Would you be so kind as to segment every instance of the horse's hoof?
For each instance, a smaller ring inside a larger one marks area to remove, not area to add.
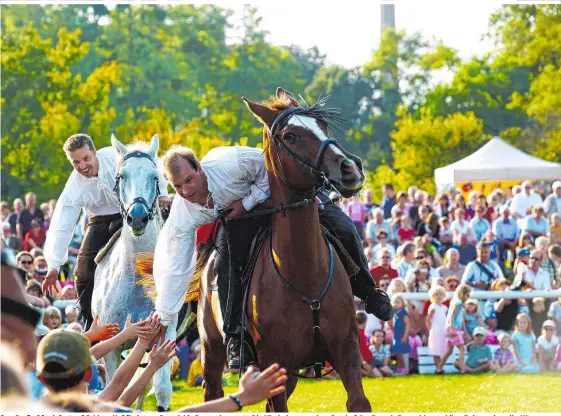
[[[162,406],[158,406],[157,409],[158,412],[167,412],[169,411],[169,407],[168,409],[164,409]]]

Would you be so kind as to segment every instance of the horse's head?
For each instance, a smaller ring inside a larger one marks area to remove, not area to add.
[[[138,143],[128,146],[123,145],[112,135],[111,141],[119,156],[115,190],[120,203],[121,214],[135,236],[140,236],[144,233],[146,225],[156,215],[158,208],[159,185],[158,181],[159,175],[157,163],[157,155],[159,144],[158,135],[154,135],[149,145]]]
[[[365,179],[362,169],[362,162],[360,158],[347,152],[331,135],[332,130],[341,119],[340,114],[337,110],[323,108],[324,99],[312,106],[300,106],[292,94],[278,87],[276,97],[260,103],[252,102],[242,97],[251,112],[264,124],[264,144],[267,169],[279,177],[293,190],[302,191],[321,184],[326,178],[333,183],[342,194],[349,196],[360,190]]]

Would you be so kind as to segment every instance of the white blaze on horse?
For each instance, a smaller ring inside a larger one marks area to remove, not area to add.
[[[153,309],[153,304],[140,280],[136,270],[137,255],[142,254],[153,254],[159,233],[164,224],[158,204],[159,188],[159,172],[157,156],[159,144],[158,136],[154,134],[149,145],[141,142],[126,146],[112,136],[112,144],[119,156],[118,162],[116,191],[123,220],[123,229],[113,237],[108,246],[98,263],[96,268],[92,301],[92,315],[98,315],[102,323],[118,323],[121,331],[129,314],[134,322],[147,318]],[[159,406],[168,410],[173,388],[170,380],[171,360],[155,374],[154,387]],[[121,362],[121,355],[124,350],[132,348],[134,340],[125,343],[104,357],[108,381],[111,380]],[[165,339],[176,339],[176,328],[169,326]],[[141,407],[143,396],[137,403],[137,408]]]

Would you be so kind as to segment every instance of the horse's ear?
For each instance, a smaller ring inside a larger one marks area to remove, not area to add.
[[[270,128],[277,116],[277,113],[273,110],[261,104],[256,103],[249,100],[244,97],[241,98],[245,103],[249,109],[257,119]]]
[[[112,134],[111,137],[111,142],[113,146],[117,152],[121,157],[127,154],[128,150],[126,146],[124,145]]]
[[[159,138],[158,134],[154,134],[152,138],[150,144],[149,152],[152,157],[156,159],[157,155],[159,147]]]
[[[293,95],[293,94],[286,90],[280,87],[278,87],[276,91],[276,97],[280,99],[284,99],[289,100],[292,106],[294,107],[298,107],[299,105],[298,101],[296,99]]]

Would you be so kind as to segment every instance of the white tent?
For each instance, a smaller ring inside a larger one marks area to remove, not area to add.
[[[498,180],[502,181],[511,180],[555,180],[561,178],[561,164],[543,160],[530,155],[510,145],[498,137],[495,137],[474,153],[450,165],[435,170],[435,181],[438,190],[442,190],[445,186],[461,182],[470,182]]]

